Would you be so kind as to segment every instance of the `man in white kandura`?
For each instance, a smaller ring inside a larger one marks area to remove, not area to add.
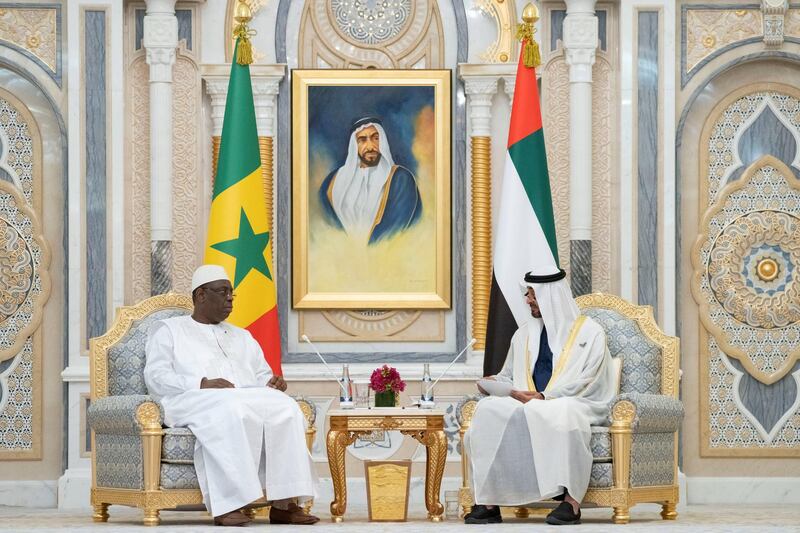
[[[261,498],[273,501],[270,523],[313,524],[319,519],[306,513],[297,505],[316,496],[316,477],[305,439],[305,420],[296,402],[283,392],[288,387],[281,376],[274,376],[265,361],[261,348],[248,331],[224,322],[232,310],[234,296],[229,278],[221,265],[203,265],[196,270],[192,279],[193,314],[165,319],[152,325],[146,348],[147,358],[144,375],[150,394],[160,401],[165,413],[165,423],[172,427],[188,427],[196,437],[194,463],[206,507],[213,516],[215,525],[242,525],[250,520],[240,509]]]
[[[588,487],[592,464],[590,445],[590,426],[603,423],[613,396],[613,374],[604,331],[598,323],[581,314],[572,296],[563,271],[552,265],[526,274],[523,286],[533,319],[519,328],[513,336],[506,360],[500,374],[491,378],[512,385],[510,396],[488,396],[479,402],[470,427],[465,436],[465,443],[471,462],[473,491],[476,504],[465,518],[465,524],[502,523],[499,506],[517,506],[552,498],[563,502],[547,516],[547,523],[563,525],[580,523],[580,503]]]

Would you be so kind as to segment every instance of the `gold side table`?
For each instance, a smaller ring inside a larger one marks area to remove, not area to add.
[[[330,421],[327,439],[327,452],[334,490],[334,499],[329,506],[333,522],[342,522],[346,510],[347,500],[345,461],[345,451],[347,446],[351,444],[361,435],[368,434],[376,430],[398,430],[404,435],[409,435],[426,447],[427,456],[426,467],[425,500],[429,520],[436,522],[441,521],[444,510],[439,498],[441,485],[447,454],[447,441],[444,429],[444,410],[422,410],[415,408],[374,408],[370,409],[330,410],[328,414]]]

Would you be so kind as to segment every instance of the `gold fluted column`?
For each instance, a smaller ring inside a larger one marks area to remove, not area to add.
[[[491,234],[492,224],[491,201],[491,138],[487,136],[472,136],[471,141],[471,214],[472,236],[472,327],[473,335],[476,339],[475,349],[484,349],[492,274],[492,243]]]
[[[476,339],[475,350],[484,350],[492,275],[492,224],[491,201],[492,182],[491,167],[491,141],[492,103],[498,87],[498,79],[505,69],[500,70],[474,65],[460,65],[460,76],[464,81],[470,130],[470,193],[471,197],[470,210],[471,236],[471,336]]]
[[[212,192],[214,186],[216,175],[218,163],[220,147],[221,143],[221,136],[215,134],[212,138],[212,161],[211,180],[211,184]]]
[[[261,162],[263,187],[266,204],[266,208],[268,224],[268,230],[272,235],[273,208],[273,137],[269,136],[259,136],[259,147]]]
[[[268,231],[272,232],[273,209],[273,138],[268,136],[259,136],[258,139],[262,173],[262,180],[264,191],[268,224]],[[212,136],[212,191],[216,176],[221,140],[221,136]]]

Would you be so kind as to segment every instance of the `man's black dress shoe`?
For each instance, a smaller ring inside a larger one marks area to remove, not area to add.
[[[502,523],[502,519],[499,506],[496,506],[489,510],[485,505],[474,505],[470,513],[466,514],[464,520],[465,524],[487,524]]]
[[[580,523],[581,512],[580,509],[576,515],[573,510],[572,506],[569,502],[564,501],[549,514],[547,515],[546,520],[547,523],[553,525],[575,525]]]

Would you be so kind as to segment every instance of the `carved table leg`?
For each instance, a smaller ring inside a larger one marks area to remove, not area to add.
[[[443,429],[433,431],[422,432],[414,437],[426,447],[426,478],[425,491],[426,507],[428,511],[428,517],[431,521],[438,522],[442,520],[444,508],[440,501],[441,482],[447,457],[447,440]]]
[[[109,504],[105,503],[99,503],[94,505],[93,522],[107,522],[109,517],[108,510]]]
[[[330,430],[327,436],[327,451],[328,459],[334,490],[334,499],[330,505],[331,519],[335,522],[342,522],[344,513],[346,512],[347,495],[345,465],[345,453],[346,447],[354,441],[357,435],[346,431]]]

